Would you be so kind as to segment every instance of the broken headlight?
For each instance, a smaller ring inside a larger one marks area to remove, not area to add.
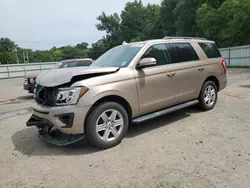
[[[56,99],[56,105],[72,105],[77,103],[79,98],[85,94],[88,90],[88,88],[84,87],[77,87],[73,88],[59,88],[58,91]]]

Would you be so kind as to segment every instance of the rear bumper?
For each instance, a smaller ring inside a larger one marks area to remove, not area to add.
[[[226,88],[227,84],[227,75],[226,74],[222,75],[219,79],[219,87],[220,85],[219,91],[224,90],[222,89]]]

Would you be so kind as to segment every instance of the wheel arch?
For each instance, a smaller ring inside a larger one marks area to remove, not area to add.
[[[209,81],[213,81],[215,84],[217,88],[216,88],[218,92],[220,89],[220,84],[218,78],[215,76],[211,75],[210,77],[209,75],[203,83],[203,86],[205,82]]]
[[[119,104],[124,107],[124,108],[126,111],[128,115],[129,121],[129,125],[132,121],[132,109],[128,101],[124,98],[120,96],[116,95],[106,95],[108,96],[104,96],[99,99],[95,102],[94,103],[87,113],[84,123],[84,129],[85,131],[86,121],[89,115],[95,107],[105,102],[115,102]]]

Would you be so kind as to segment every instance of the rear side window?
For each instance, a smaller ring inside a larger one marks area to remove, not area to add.
[[[207,56],[209,58],[214,58],[221,57],[220,51],[218,49],[215,43],[199,43],[200,46]]]
[[[192,61],[199,60],[199,58],[197,54],[190,43],[166,43],[167,47],[172,64],[173,63],[177,63],[181,62]]]
[[[92,63],[88,60],[83,60],[85,61],[78,61],[76,64],[77,67],[86,66],[92,65],[90,64]]]

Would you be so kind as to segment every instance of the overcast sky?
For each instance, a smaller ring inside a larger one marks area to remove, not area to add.
[[[129,0],[57,0],[0,0],[0,37],[7,37],[16,42],[19,46],[34,49],[49,49],[54,46],[73,45],[85,41],[90,44],[96,41],[102,37],[104,33],[98,31],[95,26],[97,22],[96,18],[103,11],[109,14],[117,11],[119,14]],[[143,4],[150,3],[160,4],[161,0],[142,0]]]

